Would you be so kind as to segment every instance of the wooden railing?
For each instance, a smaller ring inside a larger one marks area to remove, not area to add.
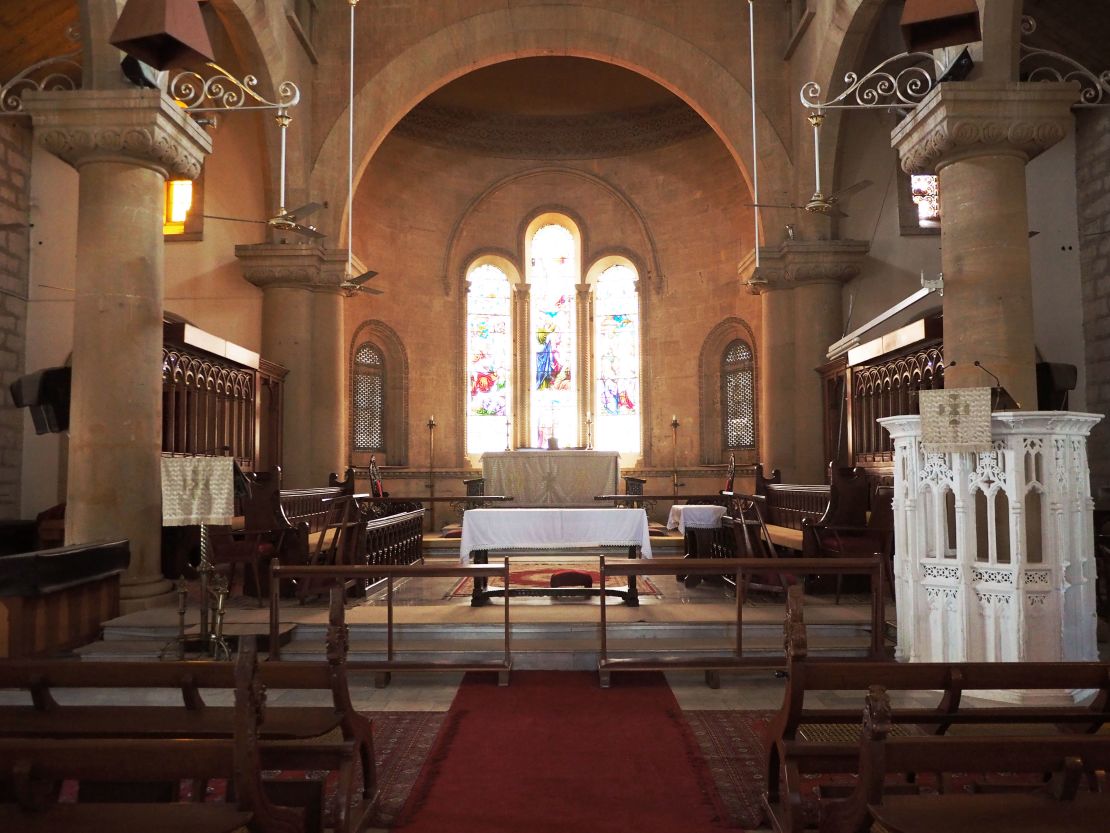
[[[509,599],[504,599],[503,658],[499,661],[462,661],[440,660],[409,661],[396,659],[394,631],[394,581],[398,578],[481,578],[500,577],[509,587],[509,564],[507,560],[499,565],[431,565],[425,564],[362,566],[339,565],[310,567],[306,566],[282,565],[275,559],[271,564],[270,632],[269,657],[274,660],[280,659],[280,581],[294,579],[307,580],[318,585],[384,579],[386,588],[386,658],[382,660],[348,660],[347,668],[375,671],[375,685],[380,688],[389,684],[392,671],[498,671],[500,685],[507,685],[511,668],[510,612]]]
[[[675,575],[732,576],[739,588],[746,575],[781,571],[797,576],[818,574],[827,575],[866,575],[870,577],[870,635],[869,658],[886,659],[884,631],[885,621],[883,590],[884,560],[875,557],[849,558],[787,558],[772,560],[761,558],[609,560],[601,556],[599,586],[604,586],[608,576]],[[600,630],[601,646],[598,665],[601,685],[608,688],[611,672],[618,671],[695,669],[705,671],[706,684],[713,688],[719,687],[719,671],[749,668],[786,669],[786,656],[745,656],[743,650],[743,614],[742,595],[738,591],[735,618],[736,636],[731,655],[708,655],[681,657],[659,656],[647,659],[609,657],[606,605],[600,605]]]

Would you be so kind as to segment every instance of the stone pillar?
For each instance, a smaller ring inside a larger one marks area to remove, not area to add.
[[[1065,137],[1073,122],[1069,108],[1079,100],[1075,86],[1069,83],[959,82],[940,84],[892,134],[892,144],[900,153],[902,169],[909,173],[936,172],[939,177],[942,242],[944,358],[955,365],[945,370],[945,386],[950,388],[992,386],[992,377],[974,365],[975,360],[994,373],[1024,411],[1037,408],[1025,169],[1027,161]]]
[[[348,442],[345,416],[347,365],[340,284],[345,276],[346,250],[326,250],[310,244],[268,244],[236,245],[236,251],[246,279],[263,290],[263,354],[290,369],[284,384],[283,421],[283,488],[297,488],[326,485],[329,473],[343,473]]]
[[[592,358],[593,350],[593,298],[590,283],[576,284],[577,356],[577,371],[579,375],[577,385],[580,398],[578,412],[577,444],[585,446],[586,442],[586,426],[585,422],[587,411],[594,411],[594,391]]]
[[[212,140],[177,106],[157,89],[27,93],[23,107],[32,116],[36,138],[46,149],[76,167],[80,173],[77,233],[77,263],[66,526],[66,544],[125,537],[130,540],[131,564],[121,584],[121,606],[126,612],[170,601],[173,597],[160,564],[161,508],[160,496],[162,333],[164,262],[163,224],[164,182],[169,174],[196,178]]]
[[[776,249],[760,249],[761,265],[741,264],[741,277],[747,272],[749,290],[762,297],[762,345],[757,357],[760,390],[761,461],[766,469],[779,468],[786,482],[824,483],[827,475],[824,443],[822,384],[816,369],[825,363],[828,347],[842,337],[841,286],[857,274],[870,245],[863,241],[843,240],[808,241],[786,240]]]
[[[514,351],[513,370],[517,382],[514,386],[514,406],[512,435],[514,448],[531,447],[534,442],[534,436],[531,430],[530,401],[530,393],[532,385],[530,381],[530,364],[534,341],[533,335],[529,332],[530,310],[530,284],[522,283],[513,286],[512,324],[514,331],[514,343],[524,345],[524,349]]]

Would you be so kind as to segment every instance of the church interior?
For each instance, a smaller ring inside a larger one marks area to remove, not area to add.
[[[5,0],[0,10],[0,817],[9,830],[95,830],[142,824],[168,830],[798,831],[1099,830],[1110,805],[1110,662],[1110,0]]]

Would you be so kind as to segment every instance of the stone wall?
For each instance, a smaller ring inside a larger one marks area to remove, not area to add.
[[[20,477],[24,412],[13,406],[8,386],[24,372],[28,282],[28,228],[0,230],[0,389],[0,518],[18,517],[20,504]],[[28,215],[31,141],[30,131],[19,121],[0,119],[0,224],[24,223]]]
[[[1076,159],[1084,323],[1084,335],[1086,347],[1087,407],[1089,411],[1104,414],[1110,413],[1110,113],[1103,110],[1080,111],[1077,117]],[[1110,426],[1105,419],[1093,430],[1089,445],[1092,488],[1110,487]]]

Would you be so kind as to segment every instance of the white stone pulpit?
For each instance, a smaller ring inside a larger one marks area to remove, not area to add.
[[[897,659],[911,661],[1097,661],[1092,501],[1086,440],[1101,415],[1055,411],[993,413],[990,452],[930,453],[922,445],[920,416],[898,416],[877,420],[892,436],[894,451],[895,582],[898,632]]]

